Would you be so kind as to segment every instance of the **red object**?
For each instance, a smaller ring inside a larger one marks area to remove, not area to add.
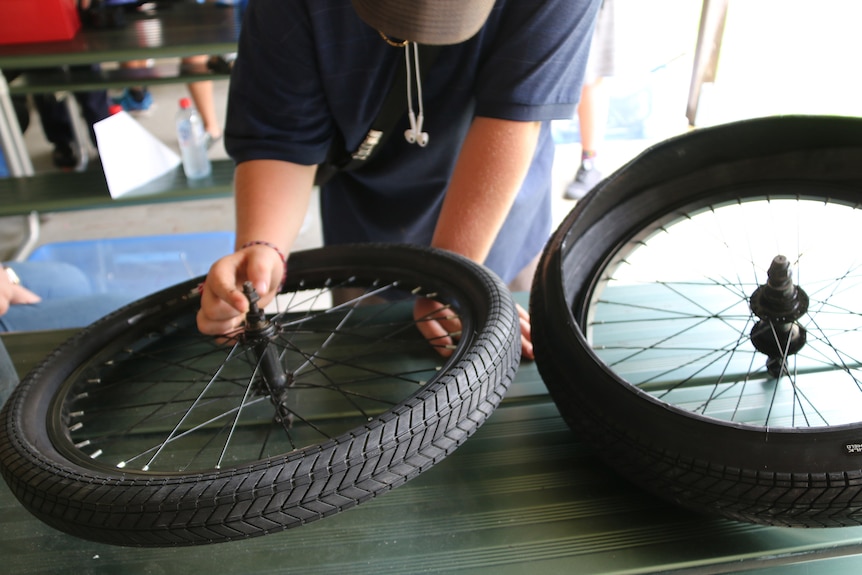
[[[75,36],[81,25],[76,5],[76,0],[0,0],[0,44],[12,44],[69,40]]]

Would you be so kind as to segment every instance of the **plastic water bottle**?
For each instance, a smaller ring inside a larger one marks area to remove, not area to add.
[[[208,155],[208,140],[202,119],[197,110],[193,107],[189,98],[185,97],[179,100],[179,109],[176,120],[177,136],[185,174],[188,179],[201,179],[211,174],[211,165]]]

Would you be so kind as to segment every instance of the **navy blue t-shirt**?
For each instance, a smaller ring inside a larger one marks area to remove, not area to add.
[[[553,148],[548,121],[572,117],[579,96],[598,0],[498,0],[488,20],[478,34],[463,44],[441,47],[433,65],[423,73],[424,129],[430,136],[427,148],[408,144],[400,134],[408,127],[406,100],[402,122],[373,159],[359,170],[337,174],[321,191],[321,204],[325,244],[372,241],[429,244],[451,173],[471,119],[476,116],[545,123],[529,174],[485,264],[508,282],[540,251],[550,233],[551,179]],[[357,149],[377,115],[399,66],[405,66],[404,49],[390,46],[356,14],[349,0],[258,0],[248,3],[230,86],[225,142],[229,154],[238,162],[256,159],[279,159],[309,166],[324,161],[336,129],[342,134],[348,150]]]

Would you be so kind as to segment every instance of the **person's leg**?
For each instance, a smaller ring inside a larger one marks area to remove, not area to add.
[[[529,292],[532,287],[532,282],[537,268],[541,258],[541,252],[535,256],[535,258],[516,275],[508,285],[511,292]]]
[[[59,262],[6,262],[5,266],[11,267],[17,273],[22,285],[42,298],[41,303],[14,305],[0,318],[0,332],[72,328],[85,326],[114,310],[129,302],[131,298],[122,294],[106,294],[94,293],[90,280],[82,270],[70,264]]]
[[[95,293],[90,281],[84,272],[75,266],[60,262],[6,262],[5,266],[10,267],[17,273],[22,285],[42,298],[38,304],[21,304],[11,306],[5,315],[0,316],[0,332],[74,328],[86,326],[114,310],[130,302],[135,299],[124,294],[109,294]]]
[[[221,130],[215,110],[215,101],[213,91],[213,81],[190,82],[187,86],[190,94],[195,106],[203,119],[205,129],[213,141],[218,140],[221,136]]]
[[[598,153],[604,138],[604,131],[607,121],[608,105],[606,91],[600,76],[593,83],[583,85],[581,98],[578,108],[578,114],[582,156],[593,159]]]
[[[73,135],[70,117],[66,106],[64,102],[57,99],[56,95],[52,93],[45,94],[33,94],[33,100],[39,115],[45,137],[51,143],[55,145],[64,144],[68,145],[73,139]]]
[[[78,328],[86,326],[113,311],[129,303],[128,298],[112,294],[92,294],[83,296],[62,299],[46,300],[36,304],[23,304],[10,306],[6,314],[0,317],[0,332],[10,332],[61,329]]]
[[[187,83],[188,90],[195,107],[203,120],[205,129],[213,142],[221,138],[222,133],[216,112],[213,82],[211,80]],[[183,58],[182,65],[189,69],[197,69],[206,70],[209,56],[204,55]]]
[[[149,111],[153,104],[153,98],[146,86],[133,86],[126,89],[120,97],[114,99],[114,103],[120,105],[127,112],[133,114],[145,114]],[[137,60],[121,62],[120,67],[126,69],[132,69],[145,68],[150,66],[150,60]]]
[[[109,101],[107,91],[80,92],[74,94],[79,106],[88,129],[89,136],[94,146],[98,146],[94,128],[94,124],[108,117],[109,115]]]
[[[34,94],[33,99],[39,114],[45,136],[48,141],[54,145],[52,160],[56,167],[63,168],[75,168],[78,164],[79,154],[84,154],[87,150],[76,150],[73,144],[76,140],[73,126],[67,102],[58,99],[52,92],[48,94]],[[108,116],[108,100],[106,91],[74,93],[74,95],[88,126],[90,137],[95,146],[96,140],[92,124]]]
[[[93,145],[97,145],[94,128],[93,125],[109,116],[109,100],[107,90],[96,90],[98,91],[75,92],[74,94],[89,131],[90,137]],[[98,71],[100,66],[97,64],[92,66],[93,70]]]
[[[79,268],[73,265],[61,262],[39,261],[35,262],[5,262],[3,266],[12,268],[18,276],[22,285],[45,300],[63,299],[94,294],[93,286],[85,273]]]
[[[30,120],[30,111],[26,96],[21,94],[15,94],[10,96],[20,130],[22,134],[26,131],[29,126]]]
[[[608,106],[608,100],[601,76],[592,82],[583,86],[581,97],[578,107],[578,116],[581,141],[581,162],[573,180],[564,192],[564,198],[569,199],[580,199],[590,191],[602,178],[602,174],[597,165],[597,157],[604,138],[604,130],[607,122]]]
[[[70,169],[75,167],[79,162],[72,144],[74,137],[71,122],[66,103],[58,100],[54,94],[33,94],[33,100],[39,115],[45,137],[49,142],[53,144],[52,161],[56,168]]]
[[[596,165],[596,158],[604,139],[604,132],[607,122],[609,107],[609,99],[603,84],[603,78],[615,75],[614,16],[613,0],[604,0],[598,15],[577,113],[579,122],[582,148],[582,160],[573,180],[564,192],[564,198],[576,200],[587,194],[603,177]]]

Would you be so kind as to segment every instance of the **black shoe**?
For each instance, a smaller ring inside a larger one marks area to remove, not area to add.
[[[56,144],[52,153],[52,160],[55,167],[62,169],[71,169],[76,167],[78,163],[77,157],[71,145],[67,143]]]
[[[584,197],[602,178],[602,174],[594,165],[592,161],[588,160],[584,160],[578,170],[573,180],[568,186],[563,194],[565,199],[574,200],[578,200]]]
[[[227,56],[218,56],[211,56],[207,62],[207,68],[216,73],[221,74],[230,74],[232,70],[234,55]]]

